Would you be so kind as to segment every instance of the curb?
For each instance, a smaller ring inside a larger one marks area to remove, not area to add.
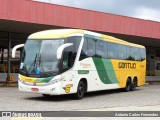
[[[148,84],[155,85],[160,85],[160,81],[147,81]]]
[[[18,87],[18,83],[0,83],[0,87]]]

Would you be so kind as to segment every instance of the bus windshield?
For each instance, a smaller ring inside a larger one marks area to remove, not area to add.
[[[22,55],[21,63],[20,68],[20,73],[26,75],[26,76],[37,77],[46,77],[56,75],[60,72],[59,61],[57,58],[57,51],[59,47],[63,44],[64,44],[64,39],[53,39],[51,40],[27,40],[27,41],[24,48]]]

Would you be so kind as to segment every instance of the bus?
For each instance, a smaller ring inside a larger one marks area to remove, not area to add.
[[[137,86],[145,85],[146,59],[146,51],[144,46],[131,43],[118,39],[114,37],[98,33],[85,30],[77,29],[58,29],[54,30],[48,30],[35,33],[29,36],[25,44],[21,44],[16,46],[12,49],[12,57],[15,58],[16,50],[21,47],[24,47],[22,52],[21,59],[18,82],[19,90],[23,92],[28,92],[39,93],[44,96],[57,95],[67,94],[71,94],[77,99],[83,98],[86,92],[114,89],[123,88],[126,92],[134,91]]]

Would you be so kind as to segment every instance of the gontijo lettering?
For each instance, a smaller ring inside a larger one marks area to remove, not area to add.
[[[119,62],[118,67],[123,69],[127,68],[125,69],[136,69],[136,63],[131,63]]]

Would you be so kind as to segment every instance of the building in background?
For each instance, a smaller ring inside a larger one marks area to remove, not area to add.
[[[1,77],[0,78],[0,82],[4,82],[8,81],[11,75],[15,75],[13,79],[17,80],[17,75],[19,67],[19,61],[21,54],[22,49],[18,50],[16,59],[13,59],[10,57],[12,48],[18,44],[24,43],[29,35],[33,33],[38,31],[50,29],[69,28],[77,28],[89,30],[94,31],[113,36],[131,42],[139,44],[146,46],[147,52],[147,76],[160,76],[160,22],[156,22],[152,21],[139,19],[117,15],[94,11],[58,5],[52,4],[49,0],[44,2],[44,0],[1,0],[0,3],[0,73]]]

